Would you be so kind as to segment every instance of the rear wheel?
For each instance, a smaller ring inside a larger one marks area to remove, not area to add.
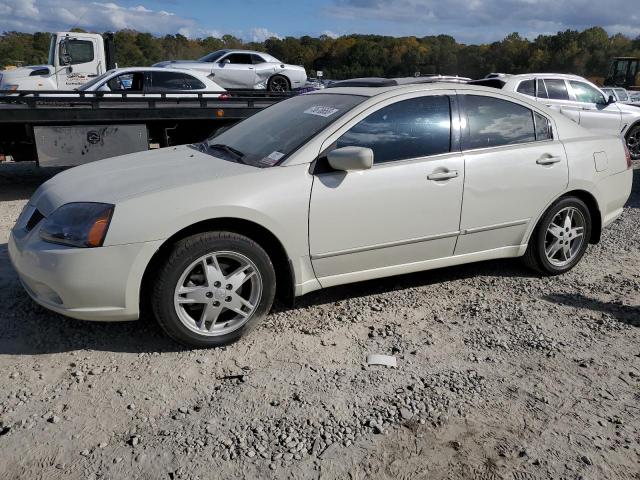
[[[542,273],[549,275],[556,275],[569,271],[579,262],[586,250],[590,239],[592,227],[589,209],[583,201],[575,197],[564,197],[549,208],[537,226],[532,235],[524,259],[525,263],[530,267]]]
[[[281,75],[276,75],[271,77],[268,83],[268,90],[272,92],[288,92],[291,88],[289,81],[287,78]]]
[[[626,144],[631,156],[633,160],[640,160],[640,124],[636,124],[631,128],[626,136]]]
[[[166,262],[160,269],[152,294],[152,308],[160,325],[171,338],[189,347],[216,347],[232,343],[248,332],[266,316],[273,302],[276,284],[274,268],[268,255],[257,243],[247,237],[229,232],[209,232],[189,237],[175,244]]]

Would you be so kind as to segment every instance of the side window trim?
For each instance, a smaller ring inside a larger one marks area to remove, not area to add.
[[[547,87],[546,89],[546,84],[543,78],[536,78],[536,98],[550,99],[549,98],[548,93]],[[544,89],[544,96],[541,96],[538,94],[543,93],[539,91],[539,84],[540,86],[541,84]]]
[[[555,132],[551,120],[545,115],[536,110],[532,110],[534,125],[535,138],[535,142],[554,141],[555,139]],[[542,117],[546,120],[549,131],[551,135],[551,138],[543,139],[538,139],[538,120],[537,122],[538,117]]]

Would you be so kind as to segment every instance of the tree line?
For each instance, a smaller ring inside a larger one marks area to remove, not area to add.
[[[443,35],[420,37],[395,37],[376,35],[347,35],[336,38],[325,36],[316,37],[304,36],[300,37],[270,38],[262,42],[245,42],[231,35],[193,39],[178,34],[161,36],[129,30],[118,31],[115,35],[116,57],[119,66],[146,66],[162,60],[183,59],[195,59],[222,48],[243,48],[267,52],[286,63],[303,65],[311,77],[318,70],[323,70],[325,78],[338,79],[371,76],[391,77],[433,74],[454,75],[478,78],[492,72],[516,73],[535,72],[572,73],[596,79],[605,77],[613,56],[640,56],[640,37],[632,39],[622,34],[609,35],[602,27],[592,27],[582,31],[568,30],[552,35],[540,35],[531,41],[514,32],[500,41],[487,44],[471,45],[459,43],[451,36]],[[0,36],[0,67],[47,63],[50,34],[43,32],[32,33],[6,32]]]

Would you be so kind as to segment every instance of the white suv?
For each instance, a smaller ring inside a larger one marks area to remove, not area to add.
[[[563,74],[540,74],[532,73],[516,75],[493,75],[487,78],[470,82],[477,85],[483,85],[519,93],[534,98],[548,106],[559,111],[584,127],[597,132],[623,136],[633,159],[640,159],[640,107],[617,102],[614,98],[607,96],[597,86],[580,76]]]

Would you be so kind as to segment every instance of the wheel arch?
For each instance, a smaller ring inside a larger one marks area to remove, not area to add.
[[[270,257],[276,273],[276,299],[286,304],[293,302],[295,286],[295,273],[288,255],[281,241],[270,230],[255,222],[241,218],[229,217],[224,217],[204,220],[195,223],[181,229],[165,240],[148,263],[143,274],[140,290],[140,308],[144,313],[149,311],[148,298],[154,275],[163,260],[168,256],[171,246],[180,240],[196,234],[212,231],[227,231],[247,236],[260,245]]]
[[[565,192],[550,202],[547,206],[540,214],[536,221],[535,225],[529,234],[527,240],[527,244],[536,230],[542,218],[550,207],[563,198],[570,197],[575,197],[580,199],[586,204],[592,219],[592,229],[589,244],[596,244],[600,242],[602,230],[602,216],[595,196],[589,191],[581,189],[575,189]]]
[[[640,127],[640,118],[634,121],[627,129],[627,130],[624,135],[624,142],[628,149],[628,147],[627,143],[629,135],[634,128],[639,127]],[[634,158],[632,153],[632,157],[635,161],[638,158]]]

